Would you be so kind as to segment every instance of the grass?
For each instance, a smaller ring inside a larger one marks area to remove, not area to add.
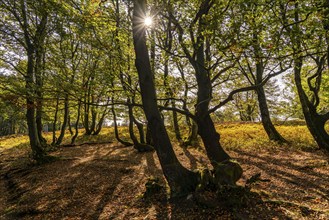
[[[248,149],[266,149],[280,147],[278,144],[269,140],[261,124],[259,123],[240,123],[227,122],[216,124],[216,128],[221,136],[221,144],[225,149],[230,150],[245,148]],[[276,127],[279,132],[290,143],[283,146],[285,147],[302,150],[313,150],[317,148],[316,144],[310,133],[305,125],[278,125]],[[88,142],[107,142],[115,140],[113,128],[103,128],[99,135],[91,135],[89,136],[83,135],[84,131],[83,129],[79,129],[79,135],[76,141],[77,144]],[[19,147],[20,148],[24,148],[29,146],[28,135],[12,135],[0,138],[0,151],[7,149]],[[120,137],[129,141],[129,135],[126,127],[119,127]],[[66,132],[63,142],[63,144],[69,144],[71,139],[69,132]],[[50,144],[52,140],[52,132],[48,132],[43,134],[44,136]],[[175,142],[174,133],[169,131],[170,136],[172,141]],[[57,136],[60,134],[57,131]],[[183,131],[184,134],[188,132]]]
[[[221,142],[223,146],[227,149],[237,149],[241,148],[256,149],[265,149],[279,147],[277,143],[269,140],[261,124],[259,123],[224,123],[215,125],[217,129],[221,135]],[[276,127],[279,132],[290,144],[283,146],[287,147],[302,150],[309,150],[316,149],[317,146],[306,126],[307,125],[278,125]]]
[[[28,136],[26,135],[11,135],[9,136],[5,136],[0,138],[0,151],[3,150],[12,148],[17,147],[27,147],[29,142]]]
[[[29,147],[29,139],[27,135],[19,134],[15,135],[12,135],[8,136],[0,137],[0,151],[19,147],[20,148],[24,148]],[[114,139],[113,128],[103,128],[99,135],[93,135],[87,136],[82,133],[84,133],[84,129],[80,129],[78,138],[76,139],[76,143],[79,144],[86,142],[100,142],[113,141]],[[71,137],[72,137],[68,131],[65,134],[62,144],[69,144],[71,141]],[[44,132],[43,134],[45,139],[46,139],[49,144],[52,142],[52,132]],[[59,131],[57,131],[56,134],[57,138],[59,135]],[[118,128],[121,129],[121,130],[126,128]]]

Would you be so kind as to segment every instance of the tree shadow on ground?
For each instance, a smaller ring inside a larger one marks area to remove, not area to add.
[[[196,159],[190,152],[187,148],[188,147],[182,147],[183,152],[188,159],[189,159],[190,163],[190,169],[194,170],[197,169],[197,161]]]
[[[62,149],[61,158],[54,162],[38,166],[20,167],[6,171],[5,177],[10,197],[8,201],[12,204],[12,208],[7,212],[6,219],[51,219],[72,218],[99,219],[104,212],[108,210],[115,193],[123,179],[134,172],[134,166],[140,163],[143,156],[137,153],[132,149],[120,149],[120,152],[114,153],[118,148],[110,148],[102,146],[85,146],[77,148],[70,148]]]
[[[187,197],[172,199],[167,199],[165,190],[146,198],[142,198],[140,202],[147,206],[152,211],[147,214],[149,214],[148,219],[272,219],[276,218],[281,219],[289,219],[282,210],[280,210],[278,204],[271,204],[263,201],[261,197],[256,193],[247,192],[243,189],[239,192],[227,192],[221,195],[217,192],[213,192],[207,191],[195,193]]]
[[[295,151],[291,152],[286,150],[278,150],[261,153],[257,153],[240,150],[234,150],[239,155],[238,160],[244,166],[246,173],[253,175],[257,173],[261,174],[262,178],[266,180],[265,182],[257,182],[254,188],[259,191],[264,192],[267,202],[279,204],[293,214],[296,218],[319,219],[325,219],[329,217],[329,191],[328,187],[329,179],[327,166],[329,166],[328,159],[324,154],[303,152]]]
[[[223,190],[221,193],[212,191],[206,191],[193,193],[184,197],[176,199],[168,199],[168,193],[164,187],[162,190],[154,194],[145,196],[140,199],[140,207],[148,207],[147,219],[270,219],[275,218],[284,219],[288,218],[282,210],[280,210],[278,205],[265,202],[258,193],[252,192],[248,189],[241,187],[235,188],[238,190]],[[187,158],[188,156],[191,166],[197,168],[197,161],[194,155],[186,148],[182,150]],[[148,165],[155,168],[155,160],[150,153],[148,156]],[[161,172],[161,170],[157,170],[156,172]]]
[[[10,166],[3,170],[1,181],[6,181],[9,209],[7,208],[6,215],[0,215],[4,219],[61,219],[65,218],[98,219],[253,219],[289,219],[287,212],[287,205],[271,201],[272,197],[262,194],[261,190],[271,191],[275,198],[288,200],[290,196],[306,191],[305,196],[310,192],[314,192],[319,196],[328,192],[327,186],[328,176],[325,172],[319,174],[317,168],[309,167],[305,160],[298,159],[298,157],[280,156],[270,152],[259,154],[242,151],[235,151],[237,158],[245,169],[246,176],[251,176],[258,172],[262,172],[262,177],[271,180],[266,182],[257,182],[251,186],[252,190],[239,188],[235,190],[225,189],[219,192],[207,191],[195,193],[175,200],[167,198],[166,184],[155,152],[137,153],[133,148],[120,146],[113,144],[103,144],[101,145],[86,145],[68,148],[61,148],[51,155],[59,157],[57,161],[41,165],[28,165],[24,162],[14,166]],[[178,156],[185,166],[201,163],[202,154],[195,151],[187,149]],[[159,178],[162,188],[157,192],[146,197],[143,194],[147,180],[151,176]],[[310,210],[290,203],[291,207],[304,210],[305,218],[320,219],[316,214],[309,215]],[[0,167],[4,168],[6,158],[1,157]],[[19,156],[16,161],[22,161]],[[282,181],[287,185],[281,185]],[[14,160],[8,155],[9,159]],[[324,157],[315,157],[319,159]]]
[[[322,173],[317,172],[314,170],[318,167],[325,166],[329,166],[328,162],[326,163],[320,163],[316,164],[316,160],[312,162],[315,164],[309,164],[304,160],[300,160],[292,158],[288,155],[284,158],[276,158],[270,155],[259,155],[244,151],[236,150],[236,151],[240,156],[239,161],[243,164],[249,165],[258,168],[262,173],[268,175],[270,180],[274,178],[284,182],[294,188],[299,187],[297,188],[306,189],[309,191],[317,192],[321,191],[329,196],[328,182],[329,184],[329,175]],[[278,192],[283,197],[287,197],[287,191],[290,189],[283,189],[279,186],[275,186],[279,188]],[[254,158],[251,160],[247,158]]]

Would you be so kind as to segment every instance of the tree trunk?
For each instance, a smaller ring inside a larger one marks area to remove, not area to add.
[[[230,156],[225,152],[220,143],[220,136],[217,132],[215,128],[214,124],[208,112],[210,102],[212,94],[212,87],[210,78],[210,74],[206,68],[205,60],[204,47],[204,38],[202,35],[203,29],[205,25],[201,18],[199,22],[199,29],[198,31],[200,35],[199,39],[199,43],[196,54],[196,61],[192,63],[194,68],[197,81],[198,93],[197,91],[196,118],[196,122],[198,126],[198,133],[202,139],[209,159],[214,167],[219,163],[230,159]]]
[[[298,2],[295,2],[295,6],[294,17],[296,23],[293,27],[293,30],[289,29],[291,35],[291,39],[293,43],[293,48],[295,56],[294,57],[294,77],[297,90],[299,98],[301,103],[302,109],[306,122],[307,126],[309,130],[319,147],[328,151],[329,151],[329,135],[325,129],[325,124],[329,119],[329,112],[323,115],[319,115],[316,110],[316,106],[312,103],[311,103],[306,94],[302,86],[301,73],[303,62],[303,58],[298,56],[302,50],[302,43],[299,37],[298,33],[302,33],[299,26],[299,15]],[[284,23],[287,23],[286,19]]]
[[[36,119],[37,131],[40,142],[43,145],[41,146],[46,146],[47,144],[47,140],[43,137],[42,132],[43,131],[42,116],[43,106],[42,108],[43,102],[40,97],[41,97],[41,94],[38,95],[38,100],[36,102]]]
[[[83,123],[85,130],[85,135],[91,135],[92,132],[90,128],[89,127],[89,119],[90,103],[90,98],[91,86],[87,84],[90,83],[88,79],[88,82],[86,82],[87,86],[87,92],[85,92],[84,99],[84,112]]]
[[[126,146],[132,146],[133,144],[129,142],[123,140],[119,137],[119,133],[117,123],[116,113],[114,107],[114,105],[112,105],[111,109],[113,117],[114,128],[115,136],[117,140],[117,141]],[[112,104],[113,102],[113,97],[112,99]]]
[[[144,111],[149,124],[156,152],[158,156],[164,174],[168,182],[172,195],[184,194],[195,190],[199,176],[195,173],[190,171],[182,166],[178,160],[173,150],[170,140],[159,112],[156,100],[156,92],[154,82],[154,77],[151,68],[146,41],[145,29],[142,18],[146,16],[146,4],[145,0],[134,0],[133,17],[133,33],[134,47],[136,58],[135,63],[138,73]]]
[[[133,113],[133,107],[130,105],[128,105],[129,123],[129,131],[130,137],[134,144],[134,148],[139,152],[153,151],[154,149],[153,147],[147,144],[140,143],[134,133],[134,129],[133,127],[135,119]]]
[[[102,115],[97,124],[95,128],[95,132],[94,130],[93,135],[98,135],[102,129],[104,121],[106,114],[106,110],[105,110]]]
[[[172,114],[173,120],[173,126],[175,134],[175,136],[177,140],[177,141],[181,143],[182,141],[182,139],[179,125],[177,112],[175,111],[174,110]],[[173,99],[172,103],[171,103],[173,108],[177,107],[175,106],[175,102]]]
[[[39,161],[42,160],[45,155],[45,152],[39,140],[38,131],[37,133],[37,128],[35,120],[35,111],[34,102],[29,98],[26,99],[27,105],[27,110],[26,114],[28,129],[28,133],[31,147],[32,151],[32,156],[35,160]]]
[[[97,115],[98,115],[96,110],[95,109],[94,105],[91,109],[91,117],[92,115],[90,129],[91,133],[94,133],[95,131],[96,125]],[[91,101],[94,103],[94,100]]]
[[[69,98],[68,94],[65,94],[64,103],[64,110],[63,123],[61,129],[60,134],[56,142],[56,145],[59,146],[61,144],[65,134],[65,132],[67,125],[69,113]]]
[[[230,159],[229,155],[227,154],[221,146],[219,140],[220,142],[220,136],[217,132],[215,128],[214,124],[209,114],[201,118],[197,118],[198,129],[198,133],[202,139],[205,147],[206,149],[207,155],[211,162],[214,167],[219,163]]]
[[[274,126],[271,120],[270,115],[268,108],[265,92],[263,86],[260,86],[256,91],[258,99],[259,108],[261,114],[262,124],[270,140],[275,141],[279,143],[287,143],[287,142],[279,133]],[[262,54],[259,41],[258,36],[255,32],[253,35],[254,45],[253,45],[255,53],[256,58],[259,60],[256,64],[256,84],[260,84],[263,80],[264,69],[265,67],[263,62],[261,58],[260,58]]]
[[[146,143],[152,146],[154,145],[151,133],[151,129],[149,123],[147,123],[146,128]]]
[[[36,36],[34,40],[35,46],[35,64],[34,68],[35,80],[36,87],[35,92],[37,98],[36,101],[36,119],[37,131],[40,142],[44,148],[47,144],[47,140],[43,137],[42,133],[43,129],[42,118],[43,110],[43,94],[42,90],[43,84],[43,76],[45,69],[45,50],[44,45],[46,36],[46,32],[41,28],[45,28],[45,27],[47,20],[47,16],[46,16],[41,19],[40,26],[40,30],[36,32]]]
[[[270,140],[275,141],[279,143],[287,143],[287,142],[279,133],[274,126],[271,120],[270,115],[268,108],[267,102],[264,89],[263,87],[259,87],[256,91],[257,93],[259,106],[262,123],[263,126]]]
[[[74,128],[75,126],[75,133],[72,137],[71,141],[71,145],[74,145],[77,137],[78,137],[79,129],[79,123],[81,111],[81,101],[78,102],[77,113],[77,118]]]
[[[187,115],[186,117],[186,120],[188,125],[189,131],[188,136],[187,136],[185,141],[184,142],[184,146],[197,146],[199,145],[198,136],[198,127],[197,123],[193,120],[192,119],[192,124],[190,119]]]
[[[316,142],[319,147],[328,151],[329,151],[329,134],[326,132],[325,127],[326,122],[329,120],[329,113],[323,114],[325,115],[320,115],[316,112],[316,108],[311,104],[303,88],[301,78],[301,74],[302,62],[301,58],[297,58],[299,59],[295,59],[294,75],[295,81],[296,86],[301,104],[306,123],[309,130]]]
[[[145,141],[144,128],[143,124],[140,122],[133,116],[133,118],[132,118],[135,125],[136,125],[139,132],[139,135],[140,143],[145,144]]]
[[[59,95],[57,95],[56,104],[54,118],[52,129],[52,144],[50,145],[55,145],[57,140],[56,135],[56,128],[58,116],[59,104]]]
[[[71,136],[74,134],[72,129],[71,120],[70,113],[69,111],[68,118],[68,129],[70,133]]]
[[[34,49],[32,48],[28,48],[28,57],[27,72],[25,77],[26,89],[26,101],[27,107],[26,116],[28,128],[28,132],[32,154],[33,159],[37,160],[38,161],[42,161],[42,160],[46,154],[39,139],[36,121],[36,114],[35,110],[36,108],[33,96],[34,93],[35,95],[35,91],[34,87],[35,87],[33,79],[34,77],[34,58],[33,53],[34,55]],[[32,45],[29,46],[32,47]]]

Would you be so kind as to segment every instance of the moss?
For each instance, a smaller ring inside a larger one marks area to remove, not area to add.
[[[214,178],[215,184],[219,186],[222,185],[229,185],[234,186],[239,179],[241,178],[243,171],[239,163],[233,160],[228,160],[220,163],[217,163],[216,167],[214,169]]]
[[[210,187],[210,186],[213,182],[213,177],[211,173],[208,169],[204,168],[196,171],[199,175],[198,184],[196,189],[197,191],[201,191],[206,189]]]
[[[160,185],[160,179],[157,177],[151,176],[151,178],[150,176],[145,184],[145,189],[146,189],[143,196],[145,199],[145,197],[149,197],[159,192],[163,189],[163,186]]]

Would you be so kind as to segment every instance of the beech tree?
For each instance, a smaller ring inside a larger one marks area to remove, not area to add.
[[[292,58],[294,62],[294,66],[293,70],[295,83],[302,109],[308,129],[314,138],[320,148],[328,150],[329,148],[329,135],[324,127],[329,118],[329,112],[327,111],[319,113],[318,108],[321,100],[319,94],[324,85],[322,79],[326,65],[325,60],[327,60],[327,50],[323,50],[319,45],[325,45],[324,48],[328,48],[324,40],[328,30],[326,25],[327,15],[327,3],[321,5],[322,10],[318,11],[319,6],[310,4],[306,1],[286,3],[279,1],[279,14],[285,31],[289,39],[289,46],[293,53]],[[324,24],[321,28],[316,26],[316,23],[312,22],[312,16],[319,16],[319,13],[324,13]],[[306,62],[311,62],[312,59],[316,67],[309,76],[305,76],[303,73],[307,64]],[[310,21],[314,26],[310,29],[303,29],[303,26],[308,24]],[[303,84],[304,79],[306,82],[310,93],[310,97]],[[307,41],[309,36],[317,37],[311,42]],[[311,49],[313,44],[316,45],[315,49]]]
[[[197,184],[198,177],[197,173],[190,171],[181,165],[174,152],[168,135],[162,119],[161,118],[156,99],[156,92],[154,84],[154,78],[150,62],[146,40],[145,27],[144,20],[147,15],[146,12],[146,0],[134,0],[133,19],[133,34],[134,46],[136,58],[135,63],[139,78],[143,107],[151,132],[154,143],[155,149],[159,158],[162,169],[170,187],[172,194],[177,194],[189,192],[194,190]]]
[[[25,81],[26,113],[26,118],[30,143],[32,151],[32,157],[38,161],[42,161],[46,155],[45,146],[45,140],[42,136],[42,121],[43,96],[42,92],[45,48],[45,43],[48,32],[47,24],[50,16],[49,8],[46,1],[38,1],[38,2],[29,0],[15,1],[11,1],[1,0],[1,10],[7,21],[7,22],[2,21],[1,30],[1,37],[6,40],[5,48],[7,45],[10,52],[9,46],[15,44],[16,52],[15,56],[6,58],[4,60],[24,77]],[[26,56],[27,60],[25,70],[17,68],[17,64],[22,59],[21,55]]]
[[[278,132],[272,122],[270,115],[268,104],[264,87],[261,83],[267,75],[271,74],[273,77],[288,70],[290,66],[280,59],[280,55],[277,50],[280,50],[280,46],[275,44],[280,44],[281,32],[277,33],[275,27],[279,26],[265,13],[269,13],[272,6],[264,1],[251,1],[247,3],[241,1],[241,16],[245,18],[241,24],[241,30],[238,35],[238,39],[241,39],[241,45],[243,52],[241,62],[239,61],[240,70],[247,80],[252,85],[260,85],[254,89],[256,92],[262,124],[270,140],[276,141],[282,143],[287,142]],[[265,22],[262,17],[269,17]]]

